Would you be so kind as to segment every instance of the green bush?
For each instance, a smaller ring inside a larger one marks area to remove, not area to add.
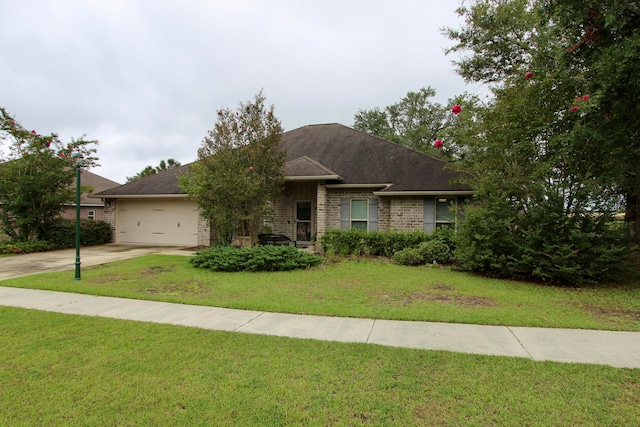
[[[395,253],[392,257],[392,261],[396,264],[407,266],[415,266],[420,265],[426,263],[422,255],[420,250],[417,248],[406,248]]]
[[[512,211],[497,203],[488,207],[477,206],[469,210],[458,234],[456,257],[462,269],[484,273],[496,277],[540,281],[555,284],[573,284],[609,282],[623,278],[633,253],[625,226],[616,225],[605,215],[566,215],[557,206],[539,205],[525,216]]]
[[[417,249],[421,256],[424,262],[429,264],[433,263],[444,264],[452,261],[452,254],[449,246],[442,240],[436,239],[431,240],[420,244]]]
[[[76,237],[75,220],[72,220],[60,218],[42,227],[38,232],[38,236],[39,240],[49,241],[56,249],[75,247]],[[80,222],[80,235],[81,245],[85,246],[100,245],[112,242],[112,231],[110,225],[103,221],[98,221],[83,219]]]
[[[206,268],[216,271],[227,272],[250,271],[284,271],[307,268],[313,266],[319,265],[322,260],[320,256],[307,252],[301,251],[291,246],[275,246],[266,245],[247,248],[236,248],[228,246],[221,246],[197,252],[195,257],[190,260],[195,267]]]
[[[42,252],[50,250],[55,249],[54,245],[46,241],[38,241],[10,242],[0,242],[0,254],[20,254],[27,253]]]
[[[392,257],[394,253],[409,247],[416,247],[421,243],[431,239],[432,235],[420,230],[414,231],[391,231],[387,232],[377,231],[367,231],[352,229],[341,231],[343,230],[328,230],[320,239],[320,243],[323,250],[327,253],[342,256],[354,256],[367,255]]]

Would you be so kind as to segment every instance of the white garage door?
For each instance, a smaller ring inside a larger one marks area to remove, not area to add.
[[[164,199],[134,200],[120,199],[117,203],[117,216],[116,221],[117,227],[116,238],[118,243],[132,243],[197,246],[198,220],[199,215],[197,206],[192,200],[178,199]]]

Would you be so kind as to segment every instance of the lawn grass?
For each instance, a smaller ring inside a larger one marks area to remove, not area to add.
[[[381,259],[366,259],[329,262],[316,268],[286,272],[252,273],[217,273],[192,267],[187,256],[149,255],[139,258],[84,268],[82,281],[74,281],[72,272],[49,273],[2,281],[0,285],[53,290],[263,311],[401,320],[454,322],[475,324],[640,331],[640,283],[601,287],[565,288],[487,278],[454,271],[448,268],[398,266]]]
[[[348,425],[389,426],[446,425],[591,426],[640,424],[640,371],[601,366],[539,362],[519,358],[495,357],[393,348],[373,345],[326,342],[213,331],[173,326],[0,307],[2,322],[0,333],[0,426],[177,425],[202,426]]]

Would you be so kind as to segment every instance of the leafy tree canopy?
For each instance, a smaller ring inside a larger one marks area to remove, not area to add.
[[[96,148],[98,141],[86,140],[82,137],[65,144],[59,138],[57,134],[41,135],[35,130],[28,131],[8,113],[4,108],[0,108],[0,152],[4,152],[0,169],[0,222],[2,229],[12,240],[19,241],[34,240],[38,229],[51,222],[68,205],[73,203],[75,199],[73,184],[75,175],[72,154],[79,153],[83,155],[82,168],[86,169],[97,165]]]
[[[160,161],[159,165],[155,167],[151,166],[146,166],[143,170],[139,172],[135,175],[131,177],[126,177],[126,181],[127,183],[149,176],[168,170],[181,166],[181,163],[172,158],[168,158],[170,159]]]
[[[477,206],[469,211],[461,232],[460,257],[466,267],[505,276],[559,282],[601,281],[613,278],[622,268],[631,251],[622,227],[612,227],[611,214],[624,203],[630,220],[635,217],[639,188],[636,179],[640,171],[636,96],[640,82],[632,71],[640,65],[637,2],[564,0],[474,0],[457,11],[464,19],[463,28],[445,30],[458,43],[450,50],[469,54],[456,61],[459,72],[466,80],[491,84],[494,98],[462,136],[468,148],[463,167],[474,172]]]
[[[285,153],[278,149],[283,131],[280,121],[275,117],[273,106],[265,107],[266,98],[261,91],[251,101],[240,103],[237,109],[220,109],[217,113],[217,121],[214,128],[208,132],[198,152],[198,161],[190,168],[190,172],[180,177],[180,185],[185,191],[193,196],[202,210],[204,216],[209,219],[217,240],[221,242],[229,242],[234,235],[248,236],[251,243],[255,240],[260,227],[270,214],[272,201],[282,191],[284,184],[284,169]]]
[[[456,143],[456,136],[460,127],[466,126],[468,122],[474,120],[476,110],[480,104],[479,98],[466,93],[451,100],[445,106],[431,100],[437,93],[432,87],[425,87],[415,92],[411,91],[397,103],[381,108],[377,107],[367,110],[359,110],[354,117],[354,128],[407,147],[430,155],[452,159],[460,157],[464,151],[463,145]]]

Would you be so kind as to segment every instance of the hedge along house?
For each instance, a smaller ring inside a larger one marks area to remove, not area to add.
[[[450,208],[472,195],[470,187],[458,182],[461,174],[446,169],[443,161],[339,124],[307,126],[283,133],[280,148],[287,153],[284,193],[274,203],[274,213],[271,223],[273,233],[286,235],[300,246],[310,245],[328,230],[355,228],[370,230],[418,230],[431,231],[438,227],[452,225],[456,220],[455,210]],[[207,220],[200,217],[197,205],[179,188],[177,176],[188,171],[186,165],[95,194],[104,199],[106,220],[113,225],[116,242],[200,246],[209,246],[211,233]]]

